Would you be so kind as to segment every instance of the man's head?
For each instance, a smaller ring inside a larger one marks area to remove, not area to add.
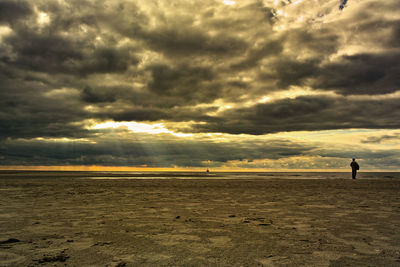
[[[352,161],[355,161],[355,158],[353,158]]]

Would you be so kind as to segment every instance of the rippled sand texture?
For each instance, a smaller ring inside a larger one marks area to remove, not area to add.
[[[34,179],[6,178],[0,180],[1,189],[0,212],[0,266],[161,266],[165,265],[218,266],[286,266],[290,265],[339,266],[400,266],[400,181],[390,180],[192,180],[107,180],[71,179]]]

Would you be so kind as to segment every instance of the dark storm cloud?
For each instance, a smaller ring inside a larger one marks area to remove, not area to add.
[[[149,85],[149,90],[159,96],[178,96],[184,99],[197,98],[195,97],[200,95],[198,90],[202,90],[201,86],[205,81],[210,81],[214,78],[215,74],[211,72],[209,68],[185,66],[185,65],[172,68],[166,65],[154,65],[149,67],[152,76],[152,80]]]
[[[248,70],[258,66],[259,61],[266,57],[278,54],[279,53],[283,50],[282,43],[278,41],[272,41],[274,42],[269,42],[260,46],[260,47],[253,48],[248,50],[246,54],[246,58],[237,63],[232,64],[231,68],[234,70]]]
[[[322,64],[322,58],[317,58],[301,60],[290,58],[284,58],[271,62],[269,72],[259,72],[259,79],[262,81],[275,81],[276,85],[276,90],[285,89],[291,86],[296,86],[309,85],[316,89],[322,89],[335,92],[342,95],[375,95],[392,93],[398,91],[400,87],[400,79],[398,74],[400,70],[400,64],[399,62],[400,54],[396,52],[368,54],[365,53],[348,56],[342,56],[336,63]]]
[[[221,34],[215,37],[210,37],[201,29],[181,27],[176,24],[176,27],[170,28],[161,28],[154,31],[146,32],[148,31],[139,32],[138,36],[144,40],[150,48],[174,56],[181,55],[179,56],[199,55],[208,54],[221,56],[226,55],[232,56],[234,53],[243,52],[247,44],[241,40],[233,36],[229,36]]]
[[[119,49],[108,47],[90,47],[84,50],[80,41],[71,40],[56,34],[51,35],[23,30],[5,39],[5,43],[12,47],[13,51],[17,55],[16,59],[5,56],[1,60],[12,66],[22,69],[30,70],[48,73],[67,73],[79,76],[97,73],[105,73],[124,72],[130,64],[138,64],[138,59],[131,55],[129,49]]]
[[[303,53],[307,53],[311,55],[314,61],[318,58],[321,60],[330,55],[338,51],[340,44],[340,37],[335,29],[329,28],[316,29],[312,31],[306,28],[301,28],[289,31],[283,35],[282,39],[283,44],[291,47],[296,55]]]
[[[28,2],[22,1],[10,1],[4,0],[0,2],[0,24],[5,23],[12,23],[20,19],[22,19],[28,16],[32,13],[32,10]]]
[[[390,135],[372,136],[367,138],[363,140],[362,139],[362,143],[371,144],[378,144],[386,142],[394,141],[395,142],[399,142],[400,140],[400,133],[397,134],[391,135]]]
[[[124,108],[123,110],[109,111],[104,112],[100,111],[92,115],[100,119],[111,119],[115,121],[135,121],[154,122],[162,120],[165,121],[179,122],[198,121],[218,121],[213,117],[205,114],[211,112],[216,112],[218,108],[213,106],[210,107],[194,108],[189,105],[184,107],[180,106],[174,106],[172,100],[171,102],[170,108],[157,108],[149,106],[141,106]]]
[[[113,72],[121,73],[125,72],[130,64],[134,65],[138,63],[138,59],[135,57],[130,55],[129,50],[120,50],[113,48],[106,47],[102,48],[96,49],[94,51],[86,55],[86,59],[81,66],[77,71],[80,74],[103,73],[115,73]]]
[[[83,89],[81,96],[82,100],[88,103],[93,103],[110,102],[114,102],[115,100],[115,93],[112,91],[95,90],[89,86],[88,86]]]
[[[318,61],[314,60],[307,60],[303,61],[290,59],[282,59],[274,63],[273,66],[274,71],[271,73],[260,73],[259,78],[266,81],[271,80],[277,80],[277,85],[276,89],[285,89],[290,86],[297,85],[302,85],[305,79],[313,77],[318,70]]]
[[[137,108],[125,109],[125,110],[121,112],[102,114],[104,117],[112,119],[115,121],[150,121],[167,120],[172,118],[171,114],[169,114],[165,111],[161,109],[149,108],[143,108],[139,107]]]
[[[40,102],[37,97],[30,95],[31,100],[17,98],[4,100],[0,101],[1,105],[0,112],[0,139],[11,138],[24,138],[47,137],[74,137],[76,138],[90,136],[95,133],[89,131],[74,123],[80,121],[88,115],[80,109],[79,105],[72,103],[66,103],[63,101],[53,101],[48,99],[46,102]]]
[[[38,34],[24,30],[15,35],[12,35],[5,39],[5,43],[13,48],[13,52],[17,55],[16,59],[8,57],[3,57],[2,60],[7,62],[10,66],[14,66],[18,68],[51,73],[56,72],[61,72],[70,71],[67,65],[69,61],[82,59],[82,54],[78,50],[74,48],[73,42],[67,39],[55,35],[51,36],[43,34]]]
[[[398,74],[400,71],[400,63],[398,59],[400,58],[400,53],[394,52],[395,53],[372,54],[361,54],[349,56],[343,56],[341,62],[328,64],[319,69],[314,86],[317,88],[321,88],[329,90],[333,90],[344,95],[368,94],[373,95],[389,93],[398,91],[400,87],[400,77]]]
[[[396,20],[398,21],[395,21],[393,26],[392,29],[392,35],[390,39],[389,40],[388,44],[394,47],[400,47],[400,20]]]
[[[221,115],[215,117],[216,121],[203,124],[194,124],[193,129],[199,132],[219,132],[235,134],[242,134],[242,133],[258,135],[286,131],[311,131],[337,129],[362,128],[380,129],[378,128],[394,129],[399,128],[400,124],[397,119],[400,114],[400,104],[397,99],[377,101],[373,100],[349,100],[345,98],[339,97],[304,96],[293,99],[285,99],[270,103],[256,105],[250,108],[241,108],[224,111]]]
[[[377,53],[362,53],[351,55],[345,55],[330,63],[325,63],[326,59],[333,54],[339,49],[339,42],[338,37],[332,30],[328,30],[311,33],[296,29],[288,33],[281,42],[293,48],[296,54],[307,53],[311,53],[309,58],[301,59],[291,56],[282,56],[270,61],[267,69],[258,73],[260,81],[268,81],[275,82],[277,90],[287,88],[294,85],[308,85],[315,89],[322,89],[332,91],[344,95],[369,94],[373,95],[391,93],[396,92],[400,87],[399,73],[400,67],[399,60],[400,54],[394,50],[390,50]],[[383,31],[392,28],[395,33],[395,29],[396,22],[390,21],[385,21]],[[371,22],[370,28],[375,29],[380,22]],[[391,45],[396,37],[394,33],[393,36],[386,41]],[[358,29],[361,31],[367,31],[367,29]],[[256,67],[255,63],[252,67]]]
[[[0,75],[0,139],[13,138],[56,137],[75,137],[93,135],[88,130],[83,129],[81,125],[73,124],[88,118],[88,114],[83,110],[81,104],[69,93],[55,97],[51,97],[47,96],[51,89],[39,79],[26,78],[18,72],[11,76]]]

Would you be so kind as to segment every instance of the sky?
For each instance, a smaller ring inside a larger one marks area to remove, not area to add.
[[[32,1],[0,0],[0,168],[43,166],[50,168],[77,168],[126,167],[147,169],[162,168],[166,169],[261,170],[348,170],[351,158],[356,158],[362,170],[400,171],[400,5],[398,0],[167,0],[38,0]]]

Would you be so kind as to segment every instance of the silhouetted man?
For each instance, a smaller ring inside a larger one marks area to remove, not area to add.
[[[352,169],[352,179],[356,179],[357,170],[359,170],[359,166],[357,162],[356,163],[355,158],[353,158],[351,163],[350,164],[350,165]]]

